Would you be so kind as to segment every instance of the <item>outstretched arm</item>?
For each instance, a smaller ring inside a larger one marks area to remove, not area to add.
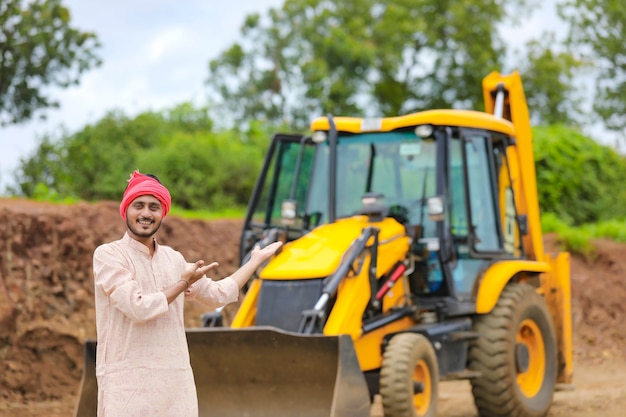
[[[242,266],[230,276],[238,285],[241,290],[244,285],[252,276],[256,270],[282,246],[283,242],[279,241],[271,244],[261,249],[257,246],[252,251],[249,261]]]
[[[205,266],[203,259],[187,266],[179,281],[162,291],[166,296],[168,304],[172,302],[177,297],[184,292],[194,283],[204,276],[211,270],[217,267],[219,263],[215,262]]]
[[[231,275],[221,280],[215,281],[209,278],[205,278],[199,281],[187,291],[186,295],[189,299],[193,300],[213,309],[237,301],[241,289],[244,285],[252,276],[256,270],[280,248],[283,242],[277,242],[269,245],[262,249],[255,247],[252,252],[249,260]],[[184,287],[183,283],[179,284]]]

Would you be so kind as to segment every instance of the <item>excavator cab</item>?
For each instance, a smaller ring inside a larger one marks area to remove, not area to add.
[[[266,242],[279,238],[288,242],[300,238],[318,226],[333,223],[340,219],[368,213],[395,219],[406,227],[413,227],[407,233],[413,233],[415,226],[419,225],[434,237],[434,224],[427,215],[427,197],[434,196],[436,176],[435,164],[436,142],[431,139],[424,140],[409,131],[405,132],[380,132],[356,135],[339,133],[333,146],[329,144],[328,135],[321,131],[311,136],[276,135],[271,145],[263,168],[251,198],[240,245],[242,262],[255,244]],[[380,213],[373,213],[374,207],[380,207]]]
[[[376,215],[393,219],[403,225],[411,243],[405,259],[413,271],[409,276],[411,297],[427,308],[442,308],[459,313],[475,312],[476,277],[491,264],[501,259],[523,259],[524,253],[521,238],[526,232],[526,216],[517,213],[508,168],[507,152],[513,133],[511,123],[493,118],[491,130],[463,125],[466,115],[482,117],[482,113],[439,110],[413,115],[414,120],[401,120],[402,128],[391,131],[382,130],[380,125],[364,132],[339,131],[331,142],[332,131],[318,130],[312,136],[276,135],[252,196],[241,239],[240,255],[243,262],[254,245],[263,245],[278,239],[288,242],[301,238],[316,228],[378,208]],[[348,123],[356,124],[357,120],[338,118],[332,122],[342,126]],[[442,126],[426,123],[432,119],[445,120],[449,125]],[[364,119],[360,123],[373,125],[377,122]],[[314,125],[323,123],[330,118],[316,121]]]

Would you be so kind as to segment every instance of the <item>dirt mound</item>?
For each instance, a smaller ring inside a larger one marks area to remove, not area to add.
[[[82,370],[82,343],[85,338],[95,337],[95,316],[91,265],[93,251],[99,244],[120,238],[126,227],[118,215],[118,203],[108,202],[93,204],[57,205],[10,199],[0,201],[0,401],[31,402],[46,400],[73,400],[77,392]],[[626,359],[626,332],[622,324],[626,318],[624,273],[626,269],[625,245],[603,240],[594,241],[597,249],[594,260],[572,256],[572,282],[575,355],[578,361],[602,362],[615,358]],[[170,216],[165,221],[158,235],[159,241],[178,249],[190,261],[200,259],[220,261],[216,279],[228,275],[236,269],[241,221],[211,221],[185,220]],[[189,302],[186,313],[186,324],[190,327],[200,326],[200,313]],[[558,245],[553,236],[547,236],[546,243],[547,250],[556,250]]]
[[[594,255],[588,257],[571,255],[571,264],[572,315],[574,339],[574,353],[578,358],[587,362],[594,363],[615,358],[626,359],[626,329],[623,325],[626,315],[626,306],[623,302],[626,298],[626,259],[625,255],[626,245],[605,239],[598,239],[591,242],[595,249]],[[545,251],[559,251],[559,244],[554,234],[545,237]]]
[[[593,241],[596,251],[593,259],[588,260],[582,257],[572,257],[571,269],[573,309],[572,314],[575,340],[574,347],[575,354],[590,359],[612,359],[616,357],[626,358],[626,328],[624,324],[626,317],[626,260],[626,245],[603,239]]]
[[[9,199],[0,202],[0,401],[35,401],[57,399],[76,395],[82,371],[82,345],[85,338],[95,337],[95,313],[93,297],[92,255],[95,248],[102,243],[120,238],[126,229],[118,213],[118,203],[108,202],[94,204],[56,205]],[[241,221],[212,221],[185,220],[170,216],[164,222],[158,234],[159,242],[176,248],[189,260],[203,259],[220,262],[216,278],[221,278],[233,272],[238,264],[238,249]],[[190,327],[199,327],[201,311],[188,302],[185,323]]]

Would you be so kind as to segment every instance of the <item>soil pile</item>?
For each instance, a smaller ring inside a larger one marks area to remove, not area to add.
[[[95,314],[93,298],[93,278],[91,268],[93,250],[102,243],[120,238],[126,229],[118,213],[118,203],[108,202],[93,204],[57,205],[10,199],[0,201],[0,402],[32,402],[58,400],[74,402],[79,386],[83,363],[83,339],[95,337]],[[572,256],[572,295],[574,330],[574,349],[577,360],[592,363],[626,359],[626,331],[623,325],[626,315],[626,284],[623,279],[626,269],[625,245],[599,239],[595,244],[596,254],[593,260]],[[241,221],[210,221],[186,220],[170,216],[165,221],[158,235],[159,242],[176,248],[190,261],[201,259],[220,262],[216,278],[227,276],[237,268]],[[188,303],[186,317],[188,327],[200,326],[200,312]],[[556,251],[558,245],[553,236],[548,236],[545,243],[549,251]]]
[[[95,313],[93,295],[93,277],[91,267],[93,251],[100,244],[121,238],[126,228],[118,212],[118,203],[108,202],[93,204],[57,205],[10,199],[0,201],[0,401],[38,401],[74,397],[77,393],[83,365],[83,341],[87,338],[95,338]],[[242,221],[212,221],[185,220],[171,216],[166,218],[158,234],[159,242],[176,248],[190,261],[201,259],[219,262],[216,279],[226,276],[233,272],[238,264],[238,248]],[[201,326],[200,311],[191,303],[186,304],[186,324],[190,327]]]
[[[574,353],[579,356],[591,362],[599,362],[603,360],[626,359],[626,303],[626,256],[626,245],[603,239],[593,241],[593,245],[596,249],[594,256],[590,259],[573,256],[571,260],[572,295],[572,309],[574,340]]]

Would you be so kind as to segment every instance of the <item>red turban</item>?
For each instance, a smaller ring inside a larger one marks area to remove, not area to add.
[[[166,187],[162,185],[159,181],[152,177],[142,174],[137,170],[135,170],[128,181],[128,185],[124,193],[119,209],[121,217],[126,221],[126,211],[131,202],[141,195],[151,195],[158,199],[162,205],[163,217],[165,217],[169,211],[171,206],[171,197],[169,192]]]

